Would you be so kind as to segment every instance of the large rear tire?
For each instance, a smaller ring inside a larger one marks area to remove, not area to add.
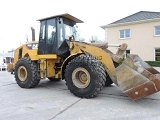
[[[103,66],[99,61],[92,57],[87,55],[88,56],[79,56],[70,61],[66,68],[65,73],[65,77],[66,85],[67,85],[69,90],[75,95],[82,98],[92,98],[94,97],[101,91],[105,84],[106,79],[106,75],[105,70]]]
[[[15,75],[15,79],[18,85],[23,88],[32,88],[37,86],[40,80],[40,79],[38,75],[38,68],[36,63],[31,61],[29,58],[21,58],[17,63],[15,67],[14,73]]]

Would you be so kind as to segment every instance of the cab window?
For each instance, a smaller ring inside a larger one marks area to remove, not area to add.
[[[47,35],[46,42],[52,42],[56,40],[56,28],[55,19],[49,19],[51,20],[47,20]]]

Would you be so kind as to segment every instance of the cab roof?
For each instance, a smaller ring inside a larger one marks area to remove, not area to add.
[[[83,23],[83,21],[67,13],[64,14],[56,15],[45,18],[40,19],[37,21],[41,21],[53,18],[59,17],[63,17],[73,21],[77,23]]]

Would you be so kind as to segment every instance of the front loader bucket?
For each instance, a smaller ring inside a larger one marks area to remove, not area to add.
[[[117,81],[114,81],[119,87],[123,92],[124,93],[128,95],[132,100],[136,100],[152,94],[157,92],[160,91],[160,73],[156,70],[147,64],[146,62],[142,61],[138,55],[127,55],[127,58],[123,61],[121,65],[116,68]]]

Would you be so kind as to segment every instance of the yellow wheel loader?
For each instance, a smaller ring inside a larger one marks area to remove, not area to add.
[[[132,100],[136,100],[146,96],[150,95],[159,91],[160,89],[160,75],[158,71],[154,69],[146,63],[141,60],[137,55],[129,55],[125,58],[125,53],[127,46],[125,43],[119,46],[119,48],[116,54],[113,53],[107,49],[108,45],[107,43],[88,43],[76,41],[76,23],[81,23],[84,22],[75,17],[71,15],[67,14],[58,15],[42,19],[40,19],[40,27],[39,42],[34,42],[29,44],[25,44],[21,46],[15,50],[14,59],[14,71],[15,79],[18,85],[23,88],[32,88],[38,85],[39,81],[46,78],[50,79],[51,81],[58,80],[65,80],[67,86],[71,93],[79,97],[84,98],[93,98],[101,91],[104,86],[107,86],[113,83],[117,85],[121,89],[123,93],[127,94]]]

